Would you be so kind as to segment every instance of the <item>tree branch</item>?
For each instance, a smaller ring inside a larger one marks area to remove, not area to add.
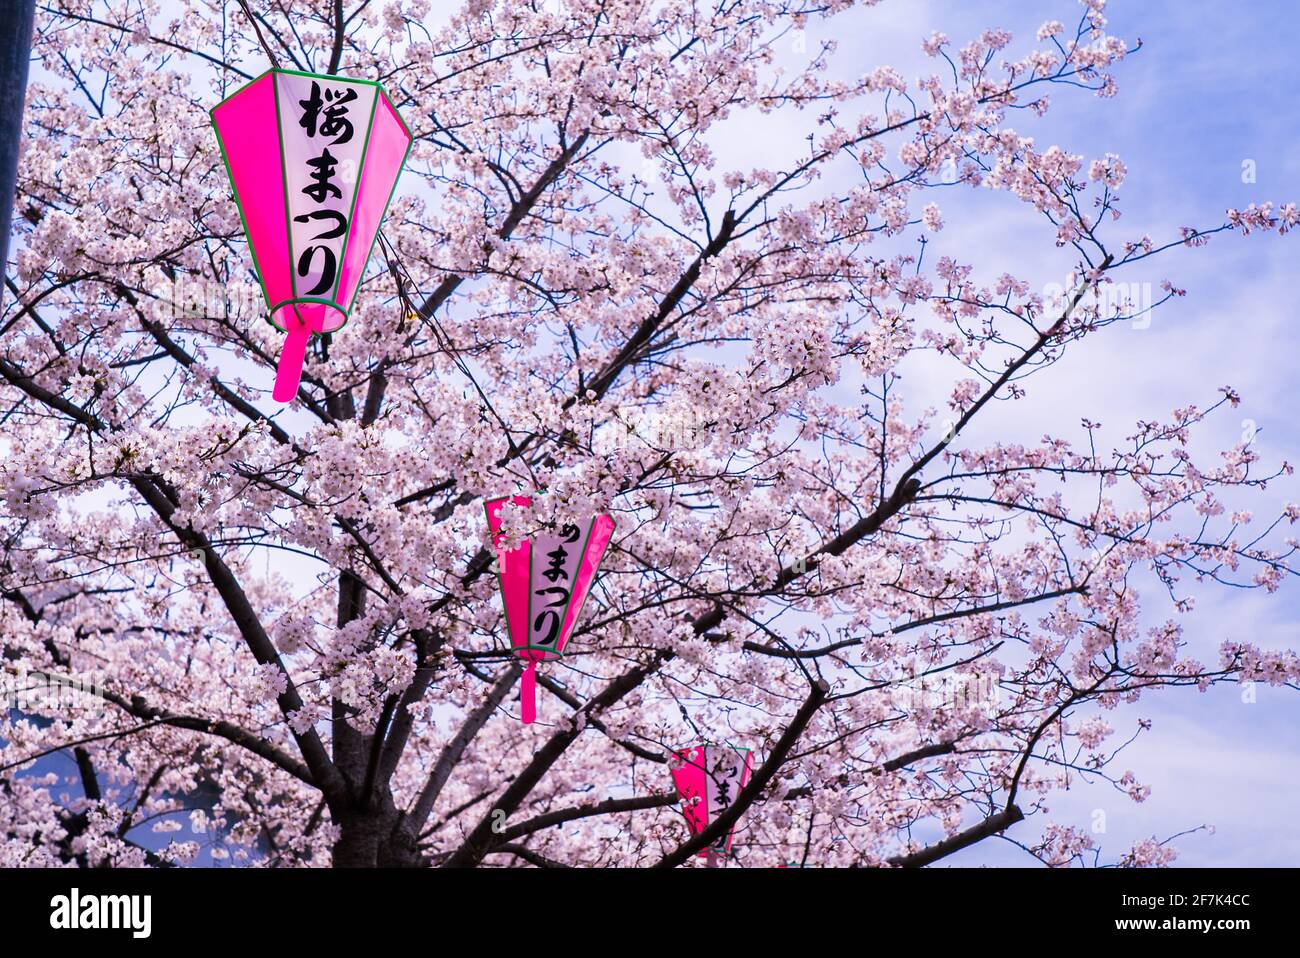
[[[659,861],[654,868],[673,868],[684,863],[697,853],[711,846],[728,833],[748,808],[752,805],[774,777],[790,751],[827,697],[830,686],[820,678],[813,685],[807,698],[786,729],[766,760],[728,808],[705,829]]]
[[[924,867],[1000,832],[1025,818],[1018,806],[1013,804],[974,826],[934,845],[911,854],[894,857],[889,860],[892,865],[911,868]]]
[[[506,842],[546,828],[587,817],[670,806],[679,802],[679,797],[674,793],[619,799],[608,799],[593,805],[576,806],[546,813],[507,829],[501,833],[500,840]]]

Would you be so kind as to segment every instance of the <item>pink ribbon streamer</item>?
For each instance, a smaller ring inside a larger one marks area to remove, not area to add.
[[[290,403],[298,392],[307,345],[313,332],[304,324],[300,324],[289,330],[281,351],[273,393],[273,400],[282,403]]]
[[[523,674],[521,684],[521,716],[523,724],[532,724],[536,718],[536,669],[537,663],[536,659],[530,659]]]

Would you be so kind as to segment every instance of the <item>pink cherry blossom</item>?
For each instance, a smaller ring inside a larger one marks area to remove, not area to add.
[[[792,58],[792,35],[835,36],[851,4],[471,0],[449,14],[429,2],[349,4],[344,25],[326,1],[261,6],[257,31],[235,4],[189,0],[182,15],[148,0],[130,4],[51,4],[40,13],[0,349],[4,425],[0,477],[0,677],[54,696],[0,712],[0,865],[208,863],[281,866],[644,865],[696,862],[669,772],[675,751],[708,740],[755,748],[754,786],[741,791],[732,862],[776,866],[815,848],[823,865],[923,865],[1001,832],[1046,864],[1166,865],[1177,853],[1155,837],[1126,852],[1050,815],[1047,800],[1085,775],[1142,802],[1150,788],[1114,762],[1136,729],[1118,707],[1227,683],[1300,681],[1298,656],[1225,635],[1216,662],[1200,663],[1187,649],[1196,598],[1223,584],[1277,591],[1295,571],[1297,505],[1276,502],[1268,481],[1289,471],[1245,440],[1207,457],[1201,443],[1237,433],[1236,392],[1168,376],[1173,401],[1129,425],[1064,410],[1049,432],[1015,420],[1064,355],[1136,318],[1116,286],[1150,255],[1203,271],[1217,233],[1285,233],[1300,224],[1296,205],[1260,202],[1181,230],[1117,219],[1125,163],[1049,141],[1038,117],[1082,93],[1111,98],[1131,45],[1107,32],[1104,0],[1065,3],[1034,39],[999,30],[922,39],[934,76],[856,63],[817,41]],[[416,138],[348,326],[311,344],[298,401],[282,410],[268,396],[281,334],[270,325],[207,110],[271,64],[382,80]],[[483,501],[518,492],[534,502],[501,510],[505,546],[602,511],[618,528],[564,658],[539,676],[539,721],[523,726]],[[934,251],[966,224],[947,197],[968,192],[1024,215],[1069,280],[1055,296],[995,246]],[[1155,305],[1177,311],[1183,290],[1166,282]],[[764,132],[737,152],[737,130]]]

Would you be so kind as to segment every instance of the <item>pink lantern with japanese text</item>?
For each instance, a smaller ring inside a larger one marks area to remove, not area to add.
[[[310,336],[336,331],[347,322],[380,227],[413,138],[381,85],[370,81],[276,69],[262,74],[213,108],[211,114],[272,322],[287,334],[280,356],[272,398],[287,404],[297,393]]]
[[[672,765],[672,774],[691,836],[698,835],[727,810],[748,782],[752,772],[752,752],[748,749],[706,744],[679,751]],[[735,828],[735,824],[712,845],[698,853],[698,858],[724,855],[730,850]]]
[[[560,658],[576,624],[614,530],[614,521],[607,515],[593,516],[580,523],[563,525],[557,530],[525,539],[512,549],[503,549],[500,511],[507,502],[526,507],[532,505],[530,496],[512,496],[486,502],[487,519],[497,551],[498,571],[508,629],[514,653],[527,663],[521,682],[521,721],[530,725],[536,718],[536,664]]]

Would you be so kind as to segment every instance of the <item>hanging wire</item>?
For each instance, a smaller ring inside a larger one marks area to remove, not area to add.
[[[238,4],[254,30],[259,43],[271,62],[273,67],[279,68],[280,64],[277,57],[265,39],[258,24],[257,20],[249,7],[247,0],[235,0]]]

